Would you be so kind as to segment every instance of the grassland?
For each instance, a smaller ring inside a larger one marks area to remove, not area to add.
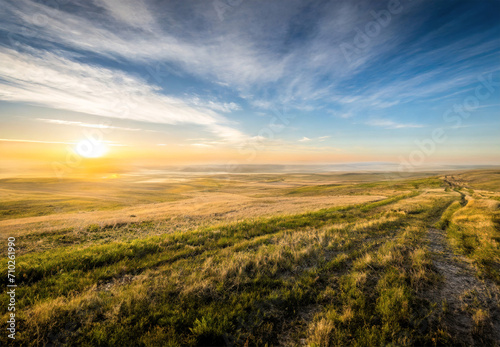
[[[500,340],[500,221],[498,172],[483,170],[391,179],[381,174],[275,174],[193,175],[188,178],[125,177],[110,181],[0,180],[0,191],[6,196],[1,205],[0,224],[3,242],[8,236],[16,236],[18,279],[16,310],[18,322],[17,344],[22,345],[135,346],[195,346],[284,345],[288,346],[467,345],[497,345]],[[7,303],[6,286],[2,284],[0,302]],[[7,262],[4,255],[0,262],[4,277]],[[6,333],[0,335],[2,345],[8,343]],[[2,310],[0,319],[5,322],[8,314]]]

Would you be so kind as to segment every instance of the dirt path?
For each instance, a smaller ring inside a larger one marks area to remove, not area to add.
[[[479,280],[475,275],[475,271],[465,257],[454,254],[447,242],[444,231],[430,227],[428,235],[429,247],[432,253],[434,267],[443,280],[434,289],[430,291],[429,296],[437,305],[437,309],[441,311],[441,316],[437,319],[442,319],[442,325],[448,327],[448,333],[464,345],[471,346],[500,346],[500,297],[498,287],[489,282]]]

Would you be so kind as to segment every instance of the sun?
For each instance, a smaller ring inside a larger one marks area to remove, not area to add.
[[[82,140],[76,144],[75,149],[76,153],[85,158],[97,158],[101,157],[107,153],[108,149],[106,145],[103,142],[91,140]]]

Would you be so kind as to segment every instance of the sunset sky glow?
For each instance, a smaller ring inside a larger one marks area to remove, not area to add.
[[[18,0],[3,1],[0,17],[0,149],[5,166],[17,165],[18,161],[43,163],[64,162],[71,149],[85,157],[106,157],[110,161],[151,162],[159,165],[238,162],[244,164],[297,163],[396,162],[412,159],[412,153],[419,151],[425,154],[424,163],[467,164],[500,164],[500,1],[249,1],[154,1],[112,0],[39,2]],[[84,155],[85,141],[94,141],[97,148]]]

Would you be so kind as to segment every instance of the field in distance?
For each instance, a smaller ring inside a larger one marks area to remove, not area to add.
[[[290,346],[389,345],[498,345],[500,338],[500,170],[473,170],[421,173],[403,176],[390,173],[219,174],[183,173],[164,175],[126,175],[95,179],[0,179],[0,228],[5,250],[8,237],[16,237],[16,295],[17,343],[21,345],[136,346],[198,346],[281,345]],[[8,302],[6,283],[1,283],[0,302]],[[3,251],[0,266],[6,277],[7,260]],[[0,334],[0,344],[7,344],[7,333]],[[0,319],[6,323],[9,314],[3,311]]]

